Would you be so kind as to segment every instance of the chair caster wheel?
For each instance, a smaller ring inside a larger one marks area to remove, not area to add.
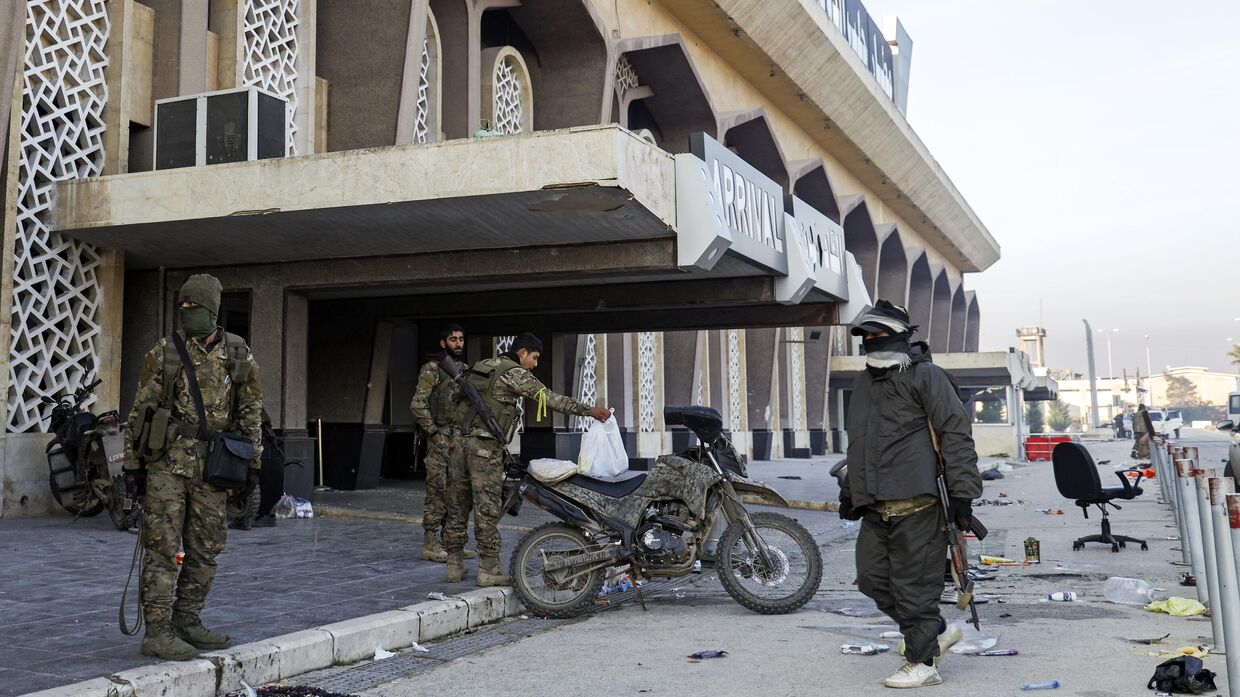
[[[1073,547],[1073,551],[1078,551],[1084,547],[1084,545],[1080,543],[1074,543]]]
[[[1141,546],[1142,551],[1148,551],[1148,544],[1146,543],[1142,543]]]
[[[1120,551],[1120,547],[1117,545],[1112,545],[1112,549],[1111,547],[1113,553],[1117,553]]]

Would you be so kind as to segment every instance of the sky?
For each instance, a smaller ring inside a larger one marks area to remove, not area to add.
[[[982,319],[981,350],[999,350],[1016,344],[1015,328],[1026,325],[1045,326],[1047,366],[1086,371],[1085,319],[1094,327],[1097,375],[1108,374],[1106,332],[1110,334],[1113,374],[1146,372],[1146,334],[1153,371],[1189,364],[1233,372],[1227,353],[1240,339],[1240,208],[1240,1],[1217,0],[1174,3],[1130,0],[864,0],[874,19],[896,14],[914,42],[907,119],[1001,246],[1001,260],[984,272],[965,275],[965,287],[977,290]]]

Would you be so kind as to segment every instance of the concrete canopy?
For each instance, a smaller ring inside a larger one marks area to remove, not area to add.
[[[880,245],[878,275],[876,298],[882,298],[903,306],[907,305],[909,275],[908,260],[899,232],[894,225],[888,225],[889,229],[884,233],[885,237]]]

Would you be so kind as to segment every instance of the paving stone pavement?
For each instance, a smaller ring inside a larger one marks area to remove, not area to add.
[[[230,532],[227,546],[218,560],[218,575],[203,615],[205,625],[229,633],[235,645],[422,602],[431,591],[451,593],[473,589],[473,583],[448,584],[443,581],[444,566],[419,560],[423,529],[407,523],[350,519],[318,518],[280,521],[278,527]],[[139,654],[140,637],[123,636],[116,625],[120,598],[130,564],[135,536],[114,530],[105,516],[74,521],[64,515],[41,518],[0,519],[0,697],[10,697],[157,662]],[[504,531],[505,557],[520,537],[519,532]],[[132,622],[136,607],[132,589],[128,618]]]

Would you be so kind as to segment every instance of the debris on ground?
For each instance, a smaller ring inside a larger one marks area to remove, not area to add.
[[[376,648],[373,660],[377,661],[386,659],[397,655],[393,652],[388,651],[381,648]]]
[[[1190,656],[1179,656],[1166,661],[1157,666],[1152,678],[1147,682],[1147,689],[1158,689],[1160,694],[1200,694],[1217,690],[1214,679],[1217,674],[1204,668],[1202,661],[1198,658]]]
[[[1061,682],[1058,680],[1045,681],[1047,682],[1021,684],[1020,689],[1027,691],[1036,690],[1043,690],[1056,689],[1061,686]]]
[[[444,601],[448,600],[448,597],[444,593],[440,592],[431,592],[426,595],[428,599]]]
[[[1181,572],[1180,577],[1179,585],[1189,587],[1194,587],[1197,585],[1193,574],[1189,572]]]
[[[358,697],[353,694],[331,692],[320,688],[307,686],[293,686],[273,685],[255,689],[251,688],[257,697]],[[244,689],[228,693],[226,697],[248,697],[248,693]]]
[[[973,506],[1006,506],[1018,503],[1024,503],[1023,500],[1014,500],[1010,499],[977,499],[973,501]]]
[[[429,652],[429,649],[421,645],[416,641],[414,641],[411,646],[412,649],[419,652]]]
[[[1205,611],[1204,605],[1196,600],[1174,596],[1163,600],[1154,601],[1144,607],[1146,611],[1165,613],[1177,617],[1188,617],[1202,615]]]
[[[856,528],[858,524],[854,521],[845,521],[840,525],[841,529],[850,530]]]
[[[862,618],[879,616],[883,613],[877,607],[867,608],[844,607],[834,610],[833,612],[844,616]]]
[[[862,655],[875,655],[889,651],[890,646],[882,644],[843,644],[840,648],[841,654]]]
[[[1078,599],[1077,593],[1070,591],[1062,591],[1048,594],[1046,598],[1048,601],[1057,602],[1072,602]]]
[[[1047,515],[1064,515],[1064,511],[1062,509],[1052,508],[1042,508],[1037,511]]]
[[[1147,655],[1154,657],[1169,658],[1173,658],[1181,656],[1189,656],[1200,659],[1208,657],[1210,653],[1209,647],[1205,645],[1198,645],[1194,646],[1184,646],[1171,651],[1157,652],[1149,652]]]
[[[694,660],[701,660],[706,659],[726,657],[729,653],[724,650],[703,650],[689,655],[688,658]]]
[[[802,476],[790,475],[785,475],[783,476],[778,476],[779,479],[792,480],[802,480]]]
[[[1019,650],[1015,649],[991,649],[978,652],[976,655],[981,656],[1012,656],[1019,655]]]
[[[976,629],[967,623],[957,622],[962,631],[962,638],[950,649],[951,653],[962,655],[975,654],[992,649],[998,644],[1000,637],[996,635],[991,635]]]
[[[1005,475],[996,468],[993,469],[989,469],[981,473],[981,478],[986,481],[1004,479]]]
[[[884,631],[879,634],[879,638],[884,639],[903,639],[903,634],[899,631]]]
[[[1170,636],[1170,632],[1160,637],[1146,638],[1127,638],[1126,640],[1132,643],[1142,645],[1153,645],[1158,644]]]

